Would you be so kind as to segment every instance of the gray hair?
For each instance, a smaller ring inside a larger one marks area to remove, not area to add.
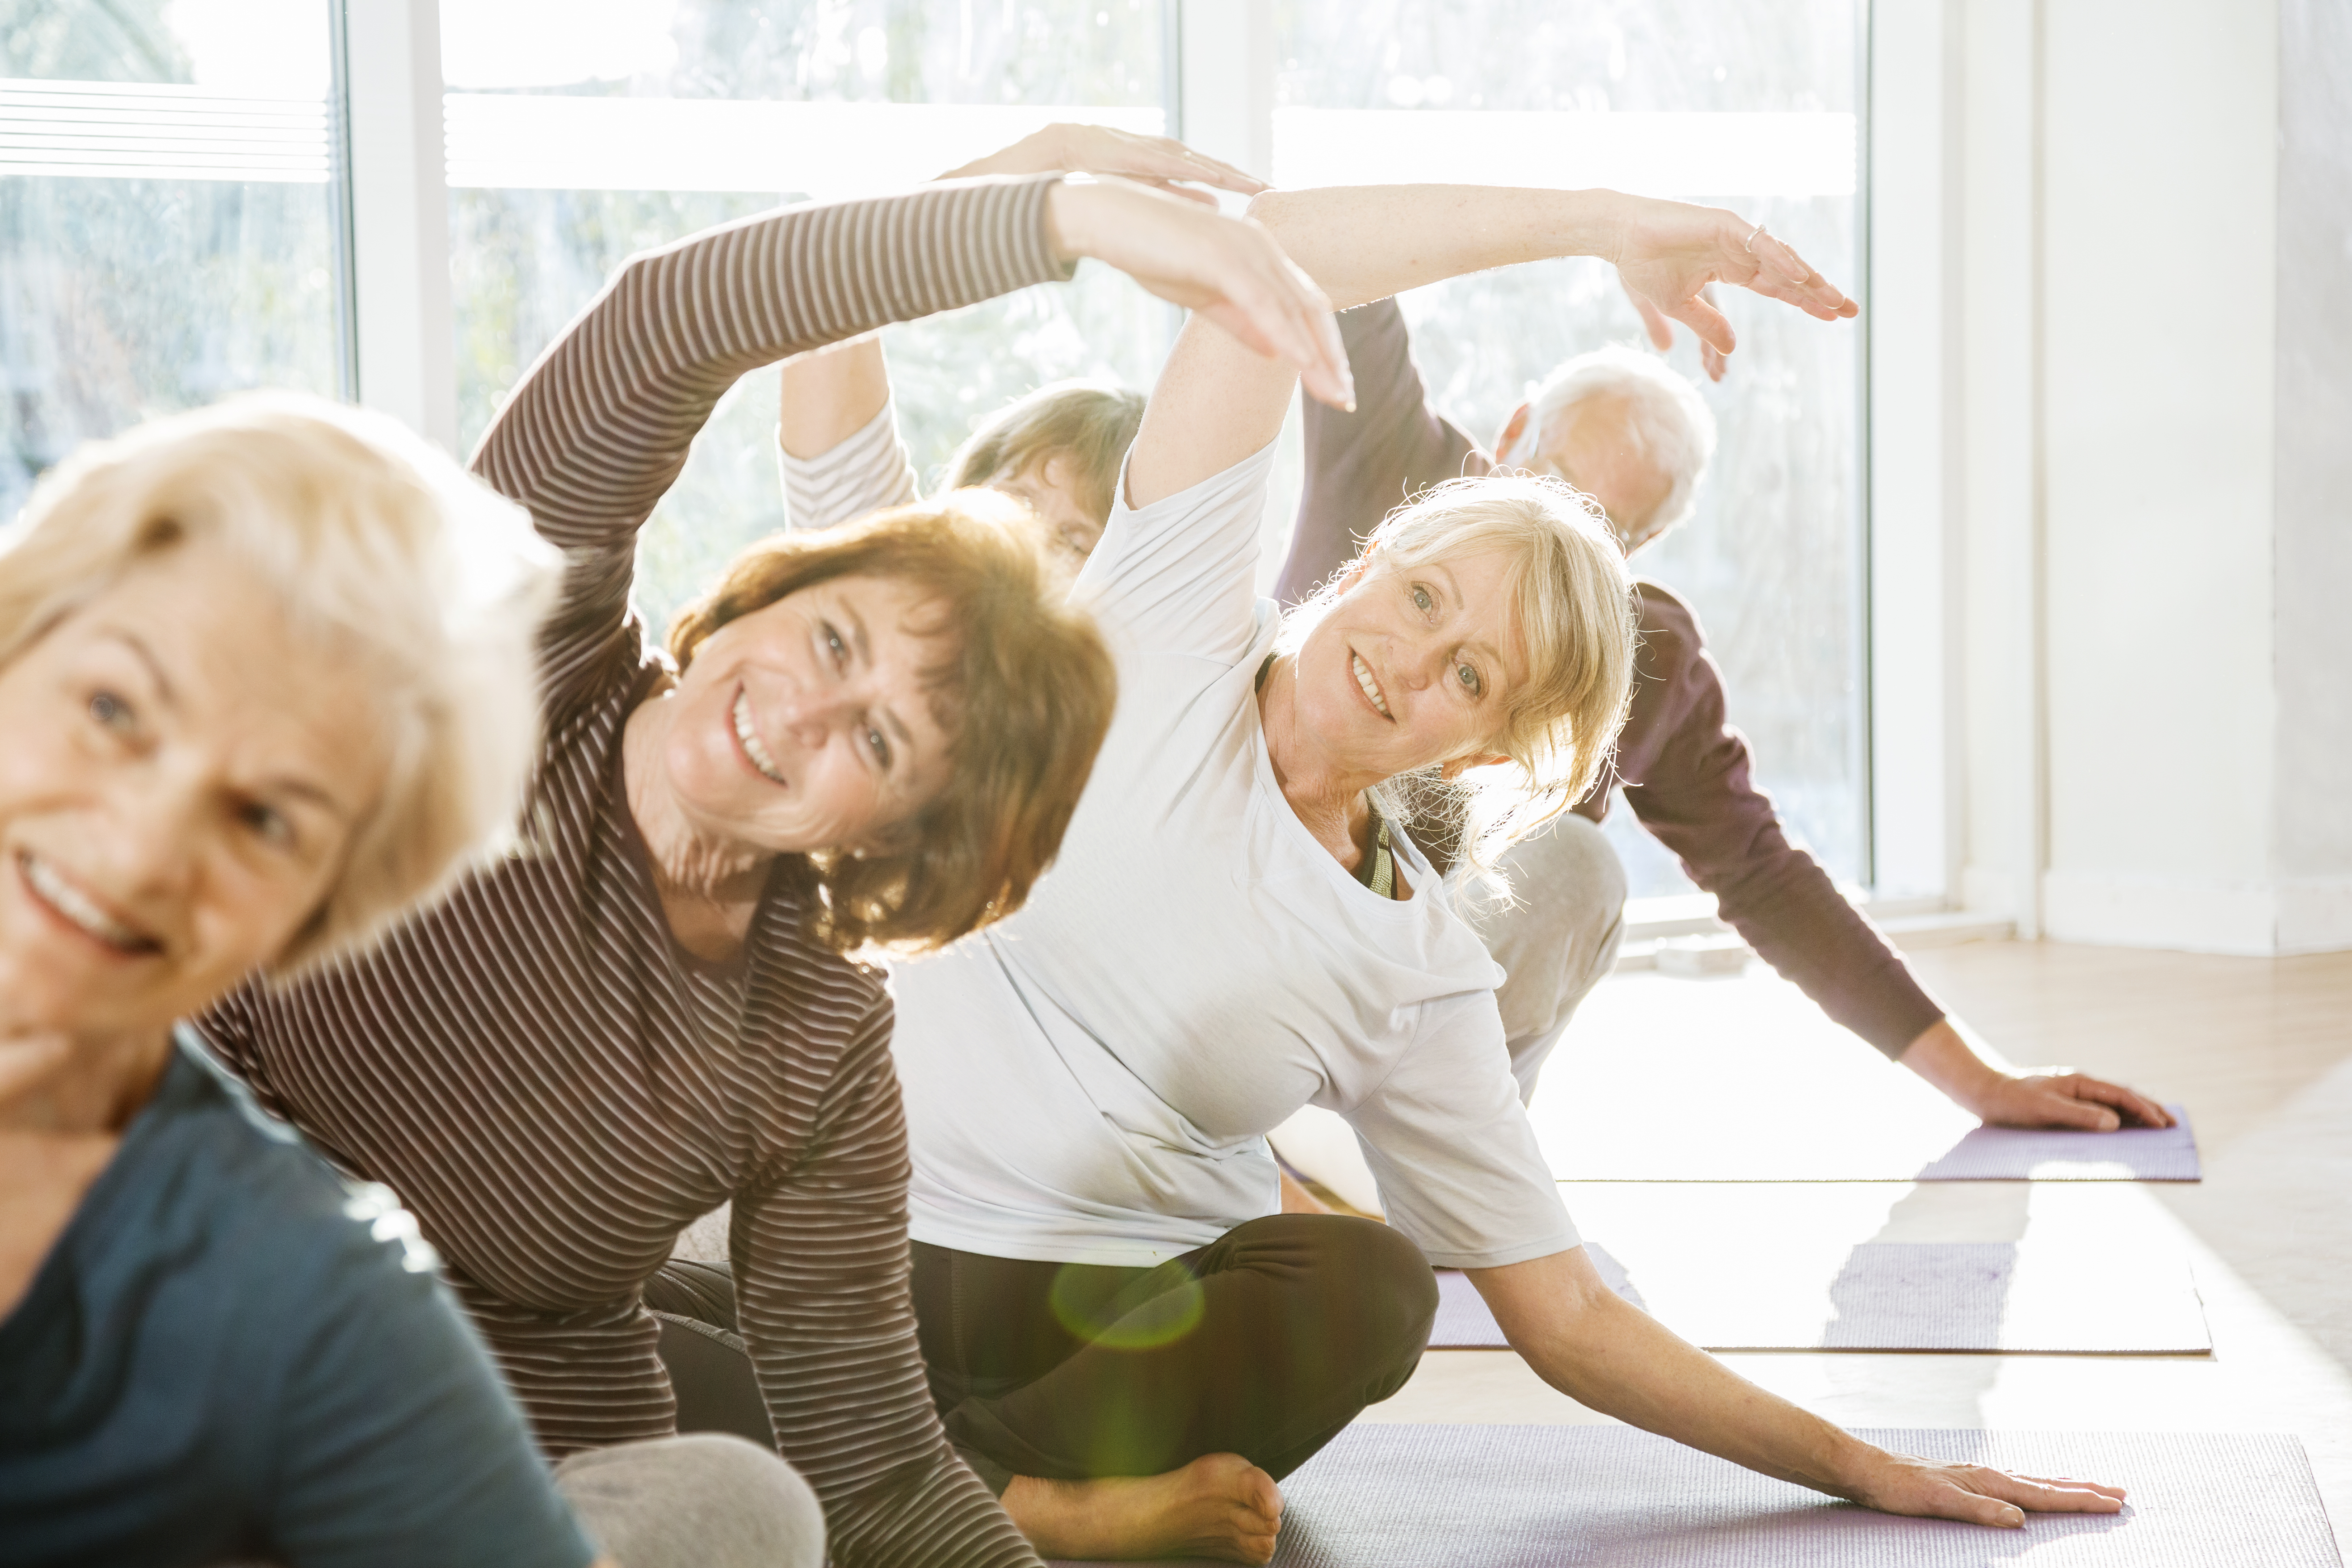
[[[1624,532],[1662,531],[1685,521],[1695,506],[1695,491],[1714,453],[1718,434],[1713,415],[1692,384],[1654,356],[1627,346],[1612,345],[1573,357],[1556,367],[1529,395],[1531,433],[1537,441],[1557,416],[1590,398],[1605,395],[1622,398],[1627,405],[1626,435],[1635,450],[1670,481],[1667,493],[1649,517],[1612,520]]]
[[[390,417],[292,394],[256,394],[146,423],[112,440],[86,444],[45,477],[16,520],[0,533],[0,664],[13,659],[66,616],[133,569],[199,541],[218,543],[276,594],[293,626],[358,659],[365,686],[352,700],[370,704],[391,746],[382,793],[355,827],[341,872],[310,921],[268,967],[280,977],[358,946],[509,841],[539,738],[536,646],[539,624],[554,591],[560,557],[536,536],[525,513]]]

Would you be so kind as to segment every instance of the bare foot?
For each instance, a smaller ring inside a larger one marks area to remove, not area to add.
[[[1263,1565],[1273,1556],[1283,1501],[1272,1478],[1237,1454],[1212,1454],[1160,1476],[1070,1481],[1016,1477],[1001,1500],[1008,1514],[1044,1557],[1085,1560],[1191,1556]]]

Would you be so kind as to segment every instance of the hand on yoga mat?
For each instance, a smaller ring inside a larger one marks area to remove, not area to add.
[[[1063,258],[1090,256],[1120,269],[1155,295],[1206,316],[1257,353],[1295,365],[1306,392],[1330,405],[1352,410],[1354,395],[1344,347],[1327,297],[1262,226],[1246,218],[1230,218],[1125,180],[1062,184],[1054,190],[1049,207],[1053,246]]]
[[[1930,1026],[1903,1051],[1899,1060],[1990,1126],[2108,1131],[2125,1127],[2169,1128],[2176,1119],[2159,1104],[2126,1087],[2075,1072],[2050,1071],[2026,1074],[2006,1071],[1985,1059],[1955,1020],[1948,1016]]]
[[[2126,1496],[2124,1489],[2066,1478],[2034,1478],[1973,1464],[1931,1460],[1870,1447],[1863,1481],[1843,1491],[1850,1500],[1885,1513],[1948,1519],[1997,1528],[2021,1528],[2026,1513],[2112,1513],[2121,1511]]]
[[[1170,137],[1143,135],[1099,125],[1062,123],[1050,125],[1003,149],[939,176],[943,179],[1059,171],[1122,177],[1215,209],[1216,198],[1202,186],[1208,186],[1248,195],[1267,188],[1265,183],[1236,167],[1203,154]]]

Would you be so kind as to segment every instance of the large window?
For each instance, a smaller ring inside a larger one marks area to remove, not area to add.
[[[1162,129],[1171,18],[1156,0],[450,0],[440,10],[460,446],[470,447],[518,377],[628,253],[782,201],[906,186],[1059,117]],[[0,370],[9,395],[0,516],[19,505],[33,476],[82,439],[248,385],[344,386],[328,0],[0,0]],[[1236,50],[1187,47],[1188,103],[1212,119],[1188,130],[1272,148],[1272,177],[1286,184],[1442,179],[1614,187],[1728,204],[1769,224],[1840,280],[1859,287],[1855,0],[1272,0],[1240,13],[1203,5],[1192,22],[1273,31],[1272,101]],[[1694,520],[1640,563],[1696,606],[1782,815],[1841,877],[1869,879],[1857,334],[1736,293],[1725,302],[1743,340],[1725,383],[1706,383],[1686,338],[1671,358],[1717,411],[1723,442]],[[978,418],[1044,379],[1097,374],[1147,386],[1167,348],[1172,313],[1119,276],[1088,266],[1074,287],[1048,287],[887,333],[905,426],[929,478]],[[1459,280],[1406,297],[1423,362],[1446,410],[1482,440],[1556,362],[1601,342],[1640,341],[1636,320],[1605,266],[1562,261]],[[778,523],[772,372],[733,390],[643,540],[640,603],[657,626],[742,544]],[[1611,822],[1640,894],[1681,890],[1677,868],[1621,811]],[[1268,577],[1280,555],[1299,476],[1294,434],[1267,518]]]
[[[327,8],[313,0],[0,0],[0,377],[5,377],[7,462],[0,466],[0,519],[15,513],[37,474],[85,439],[108,435],[147,416],[205,404],[233,391],[269,384],[334,394],[340,386],[337,267],[328,129],[331,60]]]
[[[1857,0],[1282,0],[1276,6],[1276,182],[1286,185],[1447,180],[1615,188],[1730,205],[1764,222],[1849,290],[1860,288],[1855,190]],[[1724,382],[1709,384],[1685,331],[1671,357],[1716,412],[1722,441],[1695,517],[1636,563],[1696,606],[1726,676],[1733,721],[1754,741],[1761,776],[1788,820],[1838,877],[1867,879],[1856,333],[1736,292],[1723,303],[1741,339]],[[1579,260],[1532,265],[1423,289],[1403,298],[1423,366],[1446,413],[1486,443],[1534,383],[1563,358],[1605,343],[1643,342],[1637,319],[1605,264]],[[1675,862],[1621,810],[1609,822],[1640,896],[1688,890]]]
[[[562,0],[445,1],[442,11],[461,439],[470,447],[518,376],[629,252],[792,199],[861,195],[915,184],[1058,119],[1081,118],[1156,133],[1161,127],[1161,22],[1158,0],[622,0],[582,7]],[[886,332],[905,428],[926,478],[936,473],[978,418],[1043,381],[1089,374],[1148,385],[1166,346],[1168,312],[1124,278],[1088,265],[1072,288],[1047,287]],[[746,377],[730,394],[643,537],[638,599],[657,626],[742,545],[782,521],[773,449],[777,380],[772,371]]]

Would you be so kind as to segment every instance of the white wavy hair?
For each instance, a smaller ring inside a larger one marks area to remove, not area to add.
[[[243,395],[201,410],[152,420],[110,440],[86,444],[44,477],[19,516],[0,533],[0,664],[5,664],[128,572],[197,542],[226,548],[278,600],[296,630],[357,667],[352,700],[370,705],[391,753],[376,804],[354,827],[342,869],[310,920],[268,967],[279,977],[357,946],[509,842],[538,749],[537,640],[561,560],[533,531],[527,515],[392,418],[312,397],[278,393]]]
[[[1690,383],[1654,355],[1622,345],[1612,345],[1565,360],[1528,393],[1530,434],[1538,443],[1557,416],[1588,399],[1603,395],[1622,398],[1626,404],[1626,436],[1635,450],[1669,481],[1669,490],[1648,517],[1613,519],[1615,526],[1628,535],[1656,534],[1685,521],[1695,507],[1695,492],[1717,448],[1717,428],[1711,411]]]

